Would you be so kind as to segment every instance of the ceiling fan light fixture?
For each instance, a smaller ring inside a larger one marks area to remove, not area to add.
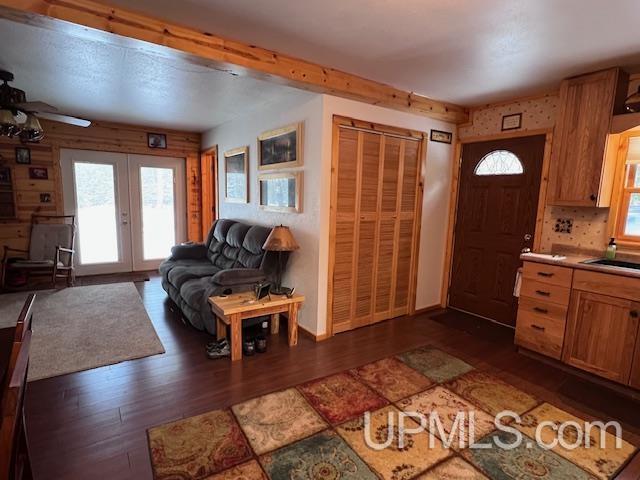
[[[0,109],[0,135],[4,136],[13,137],[17,135],[21,132],[21,128],[15,118],[12,111],[8,109]]]
[[[20,134],[21,140],[28,142],[38,142],[44,138],[44,131],[38,119],[35,115],[31,114],[27,114],[27,118],[25,123]]]

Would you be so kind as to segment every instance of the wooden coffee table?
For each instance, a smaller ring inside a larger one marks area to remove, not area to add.
[[[208,298],[212,311],[217,319],[217,339],[226,338],[226,326],[231,325],[231,358],[233,362],[242,359],[242,320],[267,315],[271,316],[271,333],[276,335],[279,331],[279,314],[288,312],[288,338],[289,346],[297,346],[298,334],[298,328],[297,317],[298,311],[305,299],[304,295],[294,294],[290,299],[286,296],[273,295],[257,300],[253,291],[225,296],[216,296]]]

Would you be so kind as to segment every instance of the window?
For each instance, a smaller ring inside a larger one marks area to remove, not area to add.
[[[474,173],[479,176],[506,175],[519,175],[524,173],[523,165],[517,156],[511,152],[504,150],[496,150],[484,156],[476,167]]]
[[[640,242],[640,137],[633,137],[629,139],[629,145],[624,170],[622,193],[620,201],[620,207],[617,225],[617,237],[623,239],[636,242]]]

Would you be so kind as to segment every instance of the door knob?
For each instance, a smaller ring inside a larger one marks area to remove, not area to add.
[[[528,233],[527,232],[524,236],[524,240],[526,241],[530,241],[532,239],[532,235]]]
[[[630,313],[630,316],[633,318],[637,318],[639,315],[638,311],[634,310],[633,309]]]

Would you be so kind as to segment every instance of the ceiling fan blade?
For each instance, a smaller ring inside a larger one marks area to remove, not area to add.
[[[60,114],[49,112],[39,112],[35,115],[39,118],[43,118],[49,120],[64,123],[81,127],[88,127],[91,125],[91,121],[84,119],[76,117]]]
[[[34,101],[32,102],[27,102],[14,104],[13,106],[21,110],[28,112],[33,112],[37,113],[44,112],[58,112],[57,108],[44,102],[38,101]]]

